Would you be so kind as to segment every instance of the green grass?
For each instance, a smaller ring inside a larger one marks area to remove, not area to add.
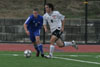
[[[100,67],[100,64],[85,63],[69,60],[61,59],[57,58],[59,59],[56,58],[52,59],[48,59],[40,57],[35,57],[35,53],[33,51],[33,54],[31,58],[26,58],[23,56],[23,52],[0,52],[0,67]],[[72,59],[77,60],[87,61],[96,62],[100,63],[100,57],[98,57],[99,55],[99,53],[54,53],[55,56],[62,58],[68,58]],[[13,56],[13,54],[17,54],[20,56]]]

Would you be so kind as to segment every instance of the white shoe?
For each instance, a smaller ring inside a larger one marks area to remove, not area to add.
[[[78,47],[75,41],[73,39],[72,44],[73,44],[72,47],[75,47],[73,48],[78,49]]]
[[[50,59],[53,58],[53,55],[48,55],[46,56],[43,57]]]

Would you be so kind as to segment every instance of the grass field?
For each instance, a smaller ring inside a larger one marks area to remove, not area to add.
[[[23,52],[5,52],[1,51],[0,54],[0,67],[100,67],[100,57],[99,53],[58,53],[60,52],[56,53],[55,52],[55,57],[52,59],[48,59],[40,57],[35,57],[35,55],[34,51],[31,58],[26,58],[23,56]]]

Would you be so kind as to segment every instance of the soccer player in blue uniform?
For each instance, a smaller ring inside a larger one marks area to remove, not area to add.
[[[27,20],[26,20],[24,24],[24,28],[26,33],[30,38],[31,42],[32,40],[32,44],[33,44],[35,49],[37,53],[36,54],[36,55],[38,58],[41,51],[41,56],[44,57],[43,48],[42,44],[40,42],[40,29],[42,28],[43,24],[43,17],[38,14],[38,9],[37,8],[33,10],[33,14],[29,16]]]

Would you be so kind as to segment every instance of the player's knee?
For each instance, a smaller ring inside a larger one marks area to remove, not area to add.
[[[55,42],[52,40],[50,40],[50,43],[53,44]]]
[[[39,44],[40,44],[40,40],[36,40],[36,43]]]

